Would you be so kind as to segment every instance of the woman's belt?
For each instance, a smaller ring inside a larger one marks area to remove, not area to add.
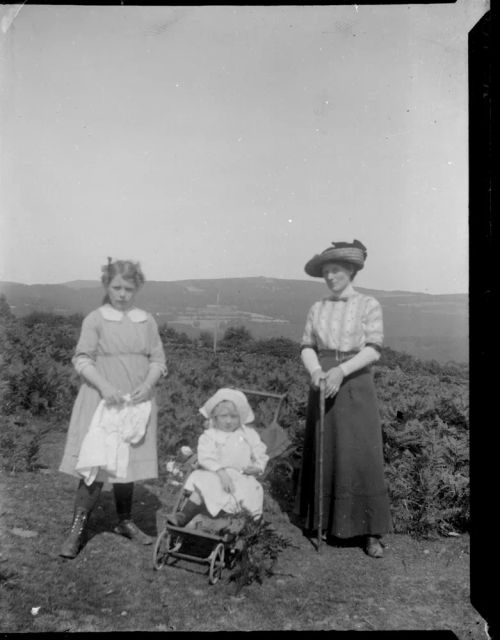
[[[337,349],[332,350],[322,349],[324,350],[319,350],[318,355],[320,357],[334,357],[339,362],[343,362],[350,359],[360,352],[357,350],[345,351],[335,350]]]
[[[147,353],[142,353],[136,352],[138,353],[98,353],[96,357],[99,358],[107,358],[128,357],[135,357],[139,356],[147,358],[149,357]]]

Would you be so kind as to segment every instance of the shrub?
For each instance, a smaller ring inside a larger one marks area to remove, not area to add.
[[[385,444],[386,470],[389,486],[395,531],[425,537],[433,534],[467,530],[469,517],[469,470],[467,441],[452,427],[436,418],[423,423],[418,420],[410,420],[401,430],[390,426],[385,431]]]
[[[450,531],[467,531],[469,518],[469,482],[468,441],[469,419],[468,369],[465,365],[426,363],[386,348],[382,358],[373,368],[383,429],[386,470],[396,531],[421,536]],[[285,339],[253,340],[245,328],[231,327],[222,348],[216,353],[201,340],[191,340],[185,335],[163,325],[160,332],[166,351],[169,375],[158,384],[158,448],[160,468],[185,444],[194,450],[204,424],[198,410],[218,388],[228,386],[287,394],[278,422],[288,431],[297,452],[301,452],[308,390],[308,379],[300,363],[298,345]],[[80,329],[74,319],[48,314],[34,314],[23,321],[17,320],[0,299],[0,402],[3,409],[0,446],[2,466],[16,470],[32,468],[40,430],[33,422],[39,418],[50,419],[54,427],[69,416],[80,381],[70,364]],[[267,424],[273,416],[272,402],[262,403],[248,396],[261,424]],[[282,503],[291,501],[290,491],[279,478],[274,483],[271,478],[266,486]]]
[[[54,424],[41,423],[29,412],[18,411],[15,415],[0,414],[0,467],[10,472],[33,471],[39,466],[37,458],[41,441],[48,432],[54,429]]]

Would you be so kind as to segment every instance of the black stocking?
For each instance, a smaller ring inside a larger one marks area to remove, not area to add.
[[[80,480],[75,499],[75,509],[83,509],[90,513],[97,503],[103,484],[102,482],[94,482],[89,486],[86,485],[83,480]]]
[[[131,519],[131,514],[134,484],[131,482],[129,483],[114,483],[113,487],[115,502],[118,518],[120,522]]]

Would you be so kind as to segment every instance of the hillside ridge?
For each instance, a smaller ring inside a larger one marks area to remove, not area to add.
[[[297,341],[301,338],[307,312],[314,302],[329,293],[323,281],[279,279],[260,276],[246,278],[192,279],[169,281],[148,281],[138,295],[137,303],[150,311],[159,324],[167,324],[194,337],[202,331],[224,331],[228,326],[243,325],[259,338],[283,337]],[[378,298],[383,308],[386,345],[423,359],[435,359],[441,362],[449,361],[468,362],[468,294],[435,294],[400,291],[387,291],[356,287],[357,291]],[[29,285],[0,281],[0,293],[4,294],[15,315],[24,316],[34,312],[50,312],[62,315],[85,314],[100,305],[102,300],[102,289],[99,281],[77,280],[58,284],[37,284]]]

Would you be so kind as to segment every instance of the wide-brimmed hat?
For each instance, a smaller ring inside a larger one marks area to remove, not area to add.
[[[342,242],[331,242],[332,246],[327,248],[321,253],[316,255],[307,262],[304,268],[306,273],[313,277],[323,277],[322,269],[324,264],[330,262],[345,262],[353,265],[358,270],[363,269],[367,254],[367,248],[359,241],[354,239],[352,243]]]

